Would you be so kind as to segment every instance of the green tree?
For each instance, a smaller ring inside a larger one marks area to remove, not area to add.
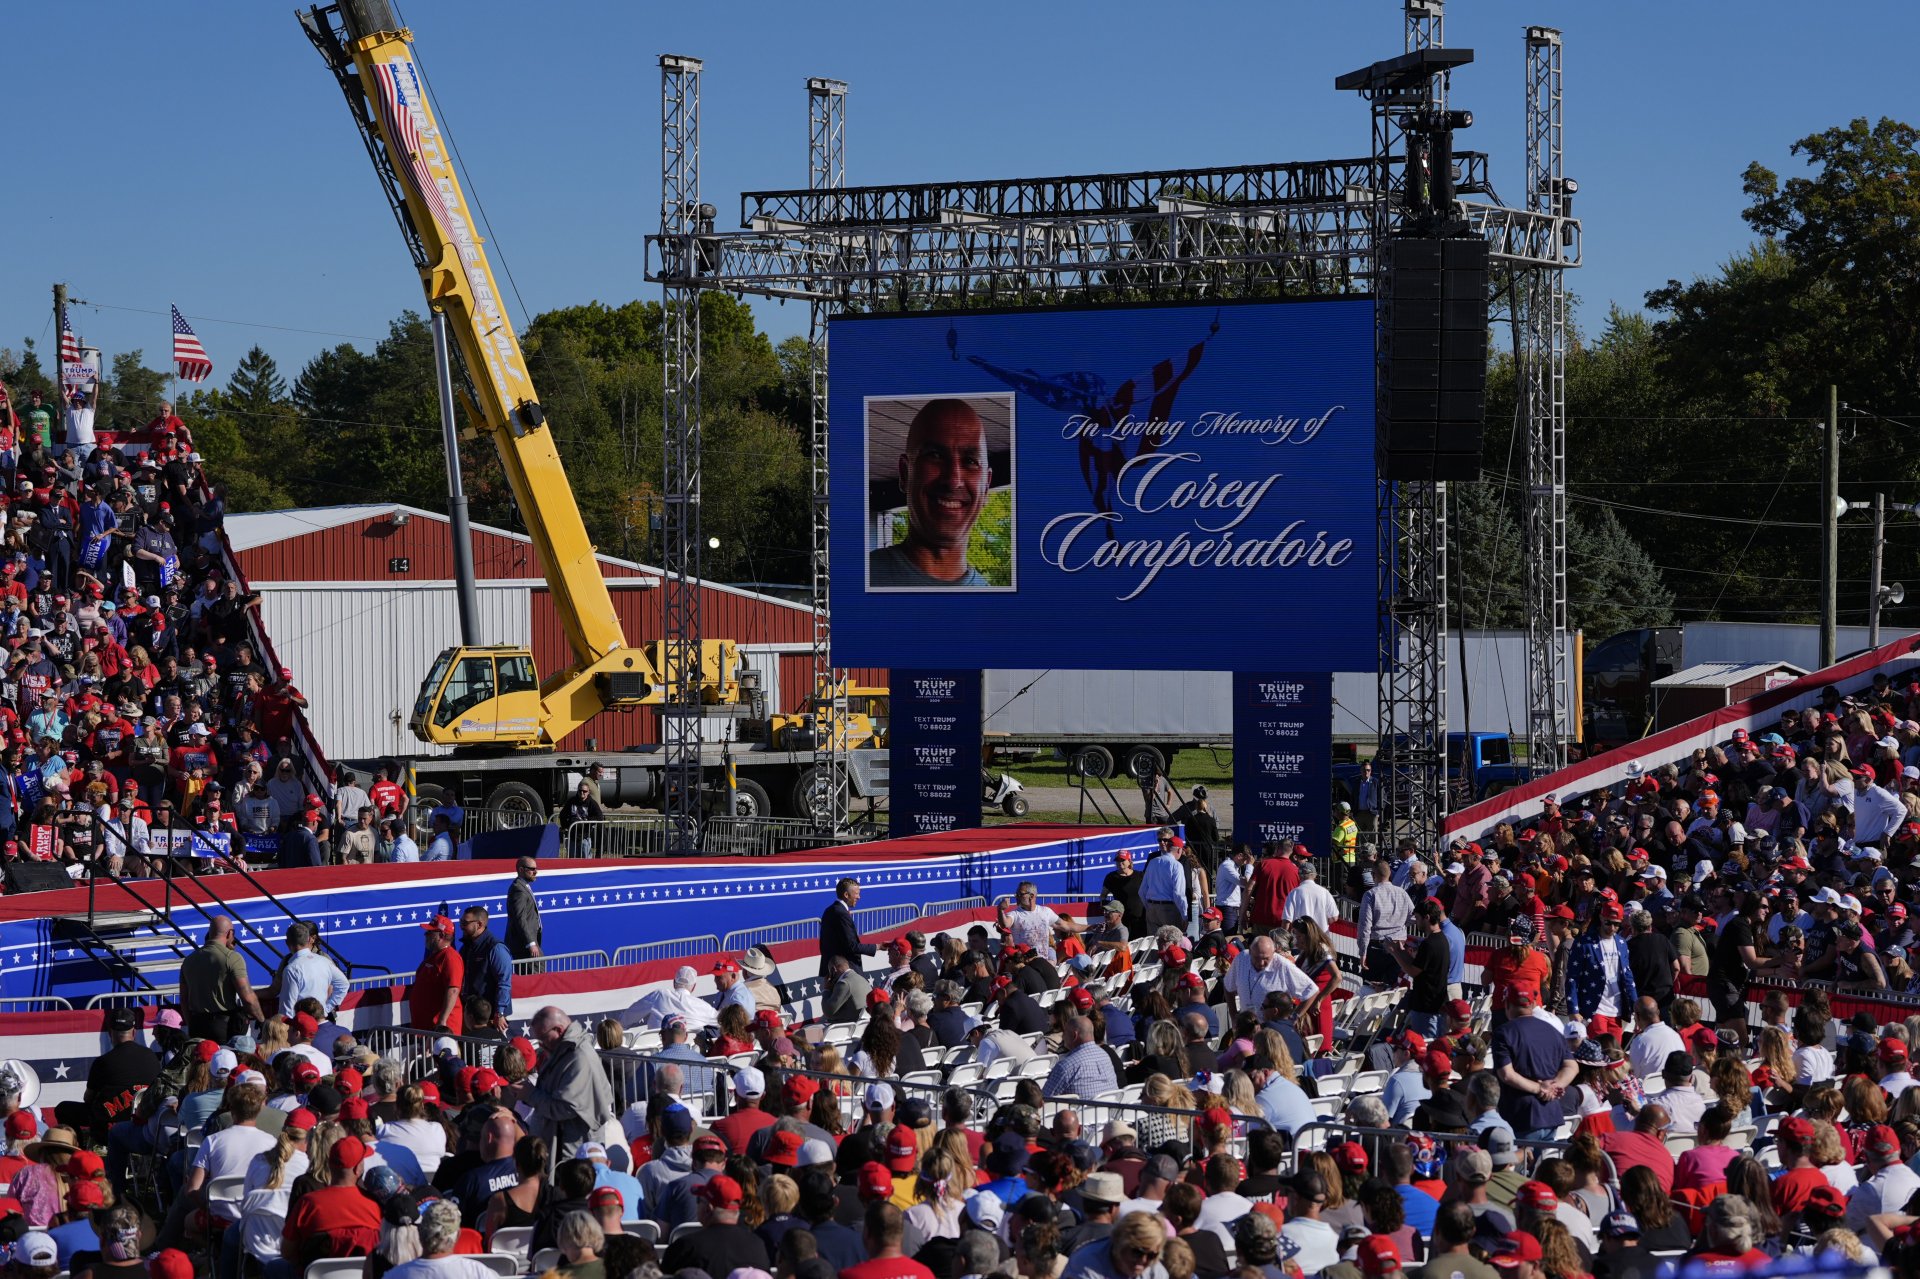
[[[224,396],[224,405],[231,412],[242,414],[265,414],[287,401],[287,385],[272,357],[256,344],[242,358],[229,379]]]
[[[168,376],[144,366],[142,349],[137,348],[114,355],[101,389],[100,416],[102,423],[128,428],[143,426],[157,415],[161,403],[167,399]]]
[[[1642,546],[1631,536],[1609,508],[1570,516],[1568,533],[1569,622],[1572,629],[1582,631],[1594,641],[1625,630],[1672,624],[1674,594],[1665,586],[1662,573]]]

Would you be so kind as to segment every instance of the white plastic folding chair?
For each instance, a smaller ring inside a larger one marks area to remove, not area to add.
[[[241,1175],[215,1178],[207,1185],[206,1198],[210,1210],[216,1205],[223,1205],[225,1210],[215,1214],[227,1220],[236,1222],[240,1215],[240,1204],[245,1194],[245,1177]]]
[[[1370,1070],[1353,1074],[1349,1088],[1349,1092],[1356,1095],[1361,1094],[1379,1093],[1383,1090],[1388,1071]]]
[[[986,1077],[987,1067],[977,1062],[968,1062],[954,1068],[948,1080],[950,1086],[963,1088],[979,1083]]]
[[[1057,1059],[1051,1053],[1030,1059],[1031,1060],[1021,1064],[1016,1073],[1018,1077],[1044,1079],[1051,1071]]]
[[[669,1244],[701,1228],[701,1223],[697,1221],[690,1221],[677,1224],[671,1232],[668,1240]]]
[[[983,1078],[991,1080],[995,1080],[1013,1075],[1017,1063],[1012,1058],[1003,1056],[996,1058],[986,1066]]]
[[[519,1257],[496,1251],[473,1255],[472,1260],[486,1267],[504,1279],[512,1279],[519,1275],[524,1264],[523,1260]]]
[[[517,1227],[502,1227],[496,1230],[490,1239],[490,1249],[493,1253],[502,1254],[514,1259],[518,1265],[524,1265],[528,1259],[533,1229],[530,1225]]]
[[[352,1279],[365,1273],[365,1258],[355,1257],[351,1258],[324,1258],[310,1262],[304,1273],[307,1279]]]
[[[554,1247],[548,1247],[540,1250],[534,1254],[531,1261],[530,1272],[535,1275],[542,1275],[551,1270],[556,1269],[560,1261],[561,1255],[558,1249]]]
[[[660,1224],[650,1219],[636,1219],[634,1220],[623,1220],[622,1225],[623,1232],[643,1239],[650,1243],[657,1243],[660,1236]]]

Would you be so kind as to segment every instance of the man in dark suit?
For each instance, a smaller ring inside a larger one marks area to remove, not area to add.
[[[861,889],[857,881],[851,877],[841,879],[836,886],[836,897],[823,914],[820,923],[820,974],[823,984],[828,980],[830,962],[837,957],[845,957],[855,972],[860,971],[860,958],[873,956],[876,952],[875,944],[863,943],[851,912],[859,900]]]

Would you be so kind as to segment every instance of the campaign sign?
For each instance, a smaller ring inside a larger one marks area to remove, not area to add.
[[[980,670],[895,670],[891,673],[889,730],[889,787],[890,833],[896,837],[980,826],[982,813],[981,734],[982,679]]]
[[[1236,672],[1233,676],[1234,811],[1233,838],[1257,847],[1284,837],[1297,841],[1315,856],[1331,854],[1331,799],[1332,674],[1285,674]]]
[[[150,829],[149,846],[158,855],[204,858],[225,858],[231,855],[232,847],[231,835],[224,831],[209,832],[190,828],[171,828],[167,829]]]
[[[843,316],[832,319],[830,408],[835,662],[843,665],[1213,670],[1340,670],[1375,644],[1374,325],[1370,298],[1288,302]]]

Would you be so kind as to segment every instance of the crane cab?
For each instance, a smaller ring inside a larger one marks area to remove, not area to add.
[[[450,746],[531,746],[541,744],[543,719],[540,685],[530,649],[513,646],[460,646],[441,651],[425,678],[414,706],[410,726],[417,739],[434,744]]]

